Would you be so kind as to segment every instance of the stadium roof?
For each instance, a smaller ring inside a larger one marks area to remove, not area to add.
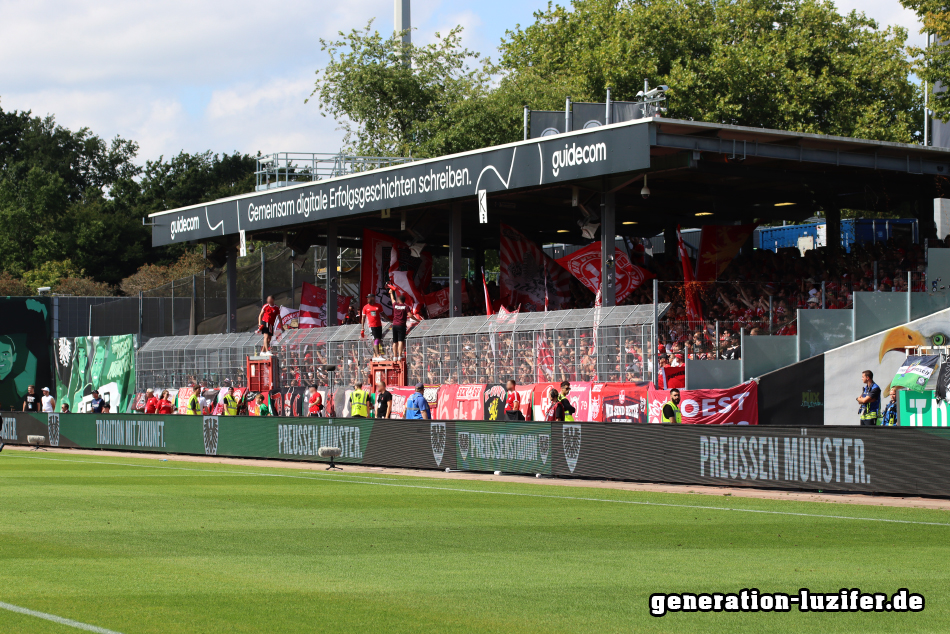
[[[800,220],[830,207],[872,211],[899,211],[910,216],[923,203],[927,208],[950,187],[950,149],[680,120],[653,118],[620,123],[311,182],[304,182],[153,214],[153,246],[188,241],[232,242],[241,230],[255,240],[290,239],[299,244],[321,244],[329,219],[337,222],[339,236],[361,237],[364,227],[408,238],[405,230],[416,229],[435,250],[448,240],[447,212],[453,204],[461,204],[464,246],[496,249],[501,221],[542,242],[585,243],[577,224],[583,209],[598,213],[602,191],[615,191],[617,233],[648,236],[678,224],[685,227],[746,221]],[[487,192],[488,223],[478,222],[478,190]],[[648,176],[649,199],[641,197],[644,175]]]

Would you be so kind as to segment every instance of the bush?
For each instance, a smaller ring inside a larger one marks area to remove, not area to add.
[[[16,278],[6,271],[3,271],[0,275],[0,296],[31,296],[36,293],[36,289],[30,287],[21,280]]]
[[[70,277],[59,280],[52,290],[55,294],[78,296],[111,296],[115,295],[115,288],[103,282],[99,282],[89,277]]]
[[[136,273],[122,280],[119,287],[126,296],[135,296],[141,291],[146,291],[163,285],[172,281],[201,273],[209,264],[199,251],[191,251],[183,254],[175,264],[165,266],[146,264],[140,267]]]

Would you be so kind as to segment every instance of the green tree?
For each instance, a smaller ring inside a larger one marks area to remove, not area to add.
[[[511,76],[526,72],[547,77],[565,74],[582,80],[583,90],[575,98],[601,100],[609,84],[616,99],[633,99],[647,78],[652,85],[668,84],[668,117],[905,142],[918,138],[922,123],[919,91],[910,80],[911,65],[904,55],[907,31],[897,27],[882,29],[860,12],[840,15],[830,1],[807,0],[574,0],[570,9],[549,4],[547,10],[536,12],[534,24],[508,32],[501,46],[501,65]]]
[[[461,46],[461,27],[454,28],[444,38],[436,33],[436,42],[425,46],[403,45],[398,34],[385,38],[372,29],[372,20],[365,29],[340,32],[337,40],[321,40],[322,50],[329,54],[330,62],[320,71],[311,98],[316,98],[321,114],[336,119],[345,133],[344,140],[349,151],[364,155],[389,156],[430,155],[435,137],[456,119],[450,116],[467,99],[481,97],[488,93],[493,67],[487,62],[479,65],[479,55]]]
[[[922,81],[927,83],[928,91],[928,106],[933,112],[935,117],[945,121],[950,119],[950,93],[945,89],[950,83],[950,49],[945,45],[950,39],[950,2],[943,0],[900,0],[903,6],[916,12],[923,25],[920,32],[933,36],[929,45],[924,47],[910,47],[909,52],[915,59],[914,71]],[[933,92],[939,81],[944,88],[939,92]]]
[[[551,4],[535,14],[533,23],[508,31],[501,44],[498,66],[463,48],[458,27],[429,46],[408,48],[413,64],[407,66],[399,37],[384,38],[369,27],[321,43],[331,60],[319,73],[314,92],[322,113],[340,120],[349,151],[365,154],[429,157],[513,141],[522,137],[522,106],[548,110],[562,108],[566,95],[584,101],[601,101],[610,85],[615,99],[634,99],[644,80],[669,86],[668,117],[905,142],[919,139],[922,122],[919,90],[910,79],[911,65],[905,55],[906,31],[896,27],[882,29],[861,13],[839,14],[831,2],[819,0],[574,0],[569,8]]]

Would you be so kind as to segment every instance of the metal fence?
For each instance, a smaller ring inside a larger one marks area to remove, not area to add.
[[[648,358],[653,342],[653,305],[522,314],[501,323],[496,316],[421,321],[410,333],[407,341],[408,383],[494,383],[513,378],[524,384],[539,381],[641,381],[653,379],[653,368]],[[149,340],[137,353],[137,388],[180,387],[196,380],[208,385],[246,385],[246,356],[258,353],[262,336],[250,333],[224,335],[162,337]],[[351,384],[359,378],[365,378],[372,355],[372,340],[361,338],[359,324],[325,328],[290,330],[273,343],[272,350],[281,363],[281,386],[332,385]],[[383,334],[387,347],[390,343],[390,324],[385,324]],[[327,364],[338,367],[332,378],[326,371]],[[667,306],[662,304],[658,310],[661,317]]]
[[[413,161],[413,158],[361,156],[343,154],[287,152],[279,152],[257,157],[256,182],[256,191],[334,177],[353,173],[362,172]]]
[[[520,383],[555,381],[641,381],[654,379],[649,353],[653,344],[653,305],[640,305],[518,314],[505,320],[485,316],[425,321],[414,328],[407,339],[408,383],[422,382],[436,384],[471,383],[498,383],[513,378]],[[660,317],[668,309],[664,303],[658,310]]]
[[[246,356],[256,354],[260,347],[262,336],[250,333],[234,334],[160,337],[149,340],[136,353],[136,391],[141,392],[148,388],[175,388],[184,386],[196,380],[211,386],[219,386],[228,382],[238,386],[247,385],[246,368]]]

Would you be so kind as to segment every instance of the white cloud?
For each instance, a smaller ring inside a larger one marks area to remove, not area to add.
[[[908,43],[912,45],[926,45],[926,37],[918,33],[921,25],[915,12],[904,8],[897,0],[835,0],[835,4],[841,14],[854,10],[865,13],[869,17],[878,22],[879,27],[884,28],[891,25],[904,27],[908,32]]]
[[[0,104],[5,109],[31,110],[36,114],[53,113],[61,124],[74,129],[86,126],[104,138],[120,135],[140,142],[140,160],[210,149],[217,152],[338,151],[342,135],[334,121],[321,117],[316,103],[303,104],[313,88],[314,72],[325,61],[317,40],[362,26],[375,15],[375,28],[384,33],[393,26],[393,0],[349,0],[345,2],[284,5],[247,0],[141,0],[132,2],[113,0],[0,0],[0,60]],[[545,0],[487,0],[481,4],[465,6],[443,0],[414,0],[412,8],[415,41],[422,44],[433,41],[435,30],[444,34],[456,24],[464,25],[464,45],[494,57],[499,37],[517,22],[530,22],[531,11],[545,7]],[[921,42],[915,15],[893,0],[837,0],[839,10],[861,9],[883,25],[898,24],[908,29],[913,42]]]

